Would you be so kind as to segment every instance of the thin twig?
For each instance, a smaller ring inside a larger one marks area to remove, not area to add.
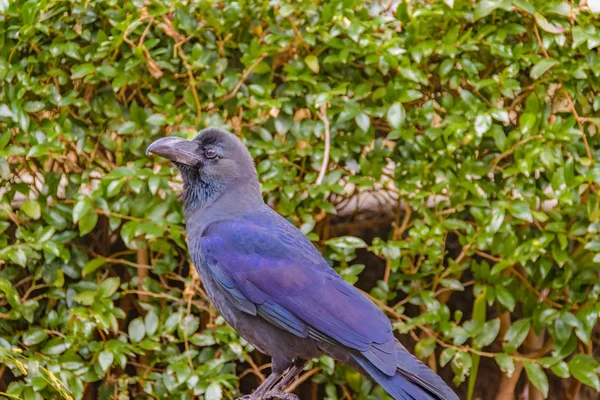
[[[256,67],[261,62],[267,57],[268,53],[265,52],[260,55],[246,70],[244,70],[240,79],[236,84],[230,93],[224,96],[221,100],[225,102],[233,98],[237,93],[241,87],[248,77]]]
[[[191,65],[189,63],[187,57],[183,51],[182,46],[188,39],[184,37],[174,29],[172,22],[163,15],[163,23],[158,24],[166,34],[175,40],[175,47],[182,62],[187,72],[189,82],[189,86],[192,90],[192,94],[196,105],[196,123],[199,123],[201,119],[201,105],[196,86],[196,82]]]
[[[316,374],[320,370],[317,366],[302,375],[291,384],[285,391],[289,393],[292,392],[298,387],[312,376]]]
[[[325,174],[328,168],[330,151],[330,143],[331,139],[330,128],[330,122],[327,116],[327,108],[326,104],[321,104],[320,111],[317,116],[320,118],[324,125],[325,143],[325,147],[322,164],[317,178],[316,183],[318,185],[322,184]]]
[[[266,378],[249,354],[245,354],[245,358],[248,363],[250,364],[252,372],[259,378],[261,382],[264,382]]]
[[[569,104],[571,111],[575,118],[583,140],[586,150],[587,156],[589,160],[589,165],[592,165],[593,159],[587,138],[582,123],[582,119],[579,115],[575,108],[575,106],[569,94],[562,81],[559,81]]]
[[[187,299],[186,313],[184,330],[184,345],[187,356],[189,366],[193,371],[194,367],[193,362],[191,355],[189,346],[188,329],[189,322],[191,314],[191,310],[192,300],[194,291],[193,286],[190,291],[186,285],[186,289],[184,295]]]
[[[573,115],[574,116],[583,140],[589,161],[589,165],[593,164],[593,159],[587,138],[582,123],[582,119],[579,115],[571,98],[562,80],[558,79],[559,82],[569,104],[570,110]],[[539,45],[545,58],[550,58],[550,54],[546,50],[536,25],[534,22],[534,32]]]
[[[412,209],[407,200],[403,201],[402,202],[404,209],[404,217],[400,227],[394,230],[393,235],[393,240],[399,240],[401,239],[403,234],[406,230],[408,226],[412,213]]]
[[[125,294],[144,294],[151,297],[162,298],[166,299],[180,303],[188,303],[183,299],[179,298],[169,295],[165,293],[156,293],[147,291],[131,290],[126,290],[120,293]],[[192,304],[199,309],[203,311],[209,312],[210,311],[208,307],[202,304],[197,301],[193,301]]]
[[[540,139],[544,136],[540,134],[533,136],[524,139],[518,142],[512,147],[511,148],[494,159],[491,164],[491,171],[495,170],[497,165],[500,161],[514,153],[517,149],[526,143],[533,140]]]

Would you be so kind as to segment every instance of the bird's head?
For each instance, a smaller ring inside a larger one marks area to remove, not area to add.
[[[209,128],[202,131],[191,141],[174,136],[162,138],[152,143],[147,149],[147,153],[152,153],[171,160],[181,173],[184,185],[184,201],[187,208],[210,203],[235,188],[243,187],[252,192],[247,195],[260,194],[255,166],[249,151],[235,135],[215,128]]]

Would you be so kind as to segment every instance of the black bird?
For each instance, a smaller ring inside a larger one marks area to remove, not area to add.
[[[175,137],[162,138],[151,144],[147,151],[171,160],[180,171],[184,186],[183,198],[189,251],[209,297],[226,321],[258,350],[272,357],[272,373],[249,398],[253,400],[266,399],[276,394],[279,398],[296,398],[283,391],[304,368],[308,360],[325,354],[350,366],[376,381],[395,399],[419,400],[436,399],[458,399],[457,395],[439,377],[407,351],[394,337],[390,321],[369,299],[345,281],[330,267],[316,248],[298,229],[264,203],[253,160],[245,146],[233,135],[217,129],[205,129],[191,141]]]

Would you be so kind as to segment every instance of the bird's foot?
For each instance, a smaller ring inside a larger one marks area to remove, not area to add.
[[[273,390],[268,392],[264,394],[264,397],[260,400],[299,400],[299,398],[295,395],[294,394],[282,391],[277,391]]]
[[[236,400],[299,400],[299,398],[294,394],[281,391],[269,391],[269,392],[256,396],[250,395],[246,395]]]

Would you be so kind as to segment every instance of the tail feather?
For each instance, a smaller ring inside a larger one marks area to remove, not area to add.
[[[365,371],[370,377],[374,380],[390,395],[396,400],[436,400],[416,385],[408,380],[400,374],[389,376],[382,372],[370,362],[366,359],[360,356],[353,356],[355,360]]]
[[[435,373],[410,353],[398,342],[396,347],[397,359],[397,373],[393,376],[388,376],[367,359],[363,356],[353,355],[354,359],[366,373],[388,392],[395,400],[458,400],[459,398],[449,386]]]

